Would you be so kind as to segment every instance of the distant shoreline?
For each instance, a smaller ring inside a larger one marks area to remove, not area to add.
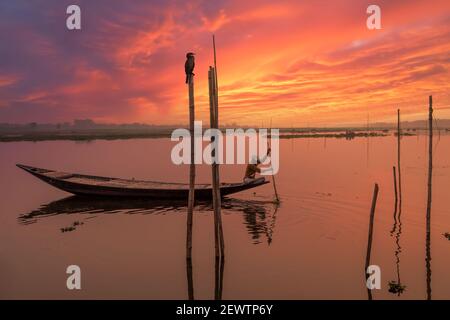
[[[170,133],[133,133],[128,133],[57,133],[35,133],[13,134],[0,134],[0,142],[10,142],[29,141],[33,142],[42,141],[82,141],[105,140],[117,140],[149,138],[170,138]]]
[[[173,130],[163,130],[155,132],[143,131],[111,131],[93,130],[95,131],[53,132],[0,132],[0,142],[14,142],[27,141],[31,142],[46,141],[83,141],[106,140],[148,139],[163,138],[170,138]],[[350,129],[335,128],[315,129],[294,129],[280,129],[280,139],[315,138],[342,138],[350,140],[355,138],[372,137],[382,137],[396,135],[395,130],[381,129],[354,128]],[[402,136],[416,136],[424,129],[404,129]],[[449,132],[449,129],[442,129],[441,132]]]
[[[173,131],[178,128],[188,128],[184,125],[152,125],[136,123],[126,124],[101,124],[89,119],[77,119],[72,122],[56,123],[39,123],[33,122],[25,124],[0,123],[0,142],[39,141],[82,141],[139,139],[170,138]],[[361,137],[374,137],[389,136],[392,132],[396,133],[396,124],[390,123],[378,122],[372,124],[341,127],[283,127],[279,129],[281,139],[313,138],[344,138],[349,140]],[[401,123],[402,135],[417,135],[420,131],[427,130],[427,122],[422,120],[416,121],[405,121]],[[450,132],[450,119],[437,119],[435,128],[440,128],[442,132]],[[246,130],[251,127],[232,124],[223,124],[221,130],[240,128]],[[253,129],[269,129],[263,127]]]

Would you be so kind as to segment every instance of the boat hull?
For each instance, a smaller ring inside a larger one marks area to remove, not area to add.
[[[18,167],[33,175],[41,180],[54,187],[72,194],[84,196],[107,197],[144,198],[161,199],[188,199],[189,189],[188,184],[182,184],[129,180],[67,173],[17,164]],[[260,186],[269,182],[262,177],[249,183],[227,183],[221,184],[220,189],[221,196],[225,196]],[[212,190],[210,186],[206,185],[196,185],[195,194],[195,199],[212,199]],[[157,187],[145,187],[145,184],[155,185]],[[158,184],[160,184],[161,188],[157,188]],[[120,184],[121,186],[113,185]]]

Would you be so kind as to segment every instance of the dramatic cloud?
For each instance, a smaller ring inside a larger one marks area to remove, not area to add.
[[[82,9],[82,31],[70,31],[65,28],[66,7],[74,1],[44,0],[29,1],[18,0],[0,2],[0,37],[4,40],[0,50],[0,122],[46,122],[69,121],[76,118],[90,118],[103,122],[187,123],[187,89],[184,83],[184,61],[186,51],[196,51],[196,105],[198,118],[208,121],[207,70],[212,63],[211,36],[215,32],[217,43],[221,123],[258,124],[272,120],[276,126],[341,125],[365,122],[368,114],[374,122],[393,119],[398,106],[409,119],[424,117],[428,95],[434,94],[438,117],[450,117],[450,2],[437,0],[377,1],[382,10],[382,30],[369,31],[366,27],[366,11],[369,1],[266,1],[208,0],[180,1],[154,0],[118,1],[75,1]]]

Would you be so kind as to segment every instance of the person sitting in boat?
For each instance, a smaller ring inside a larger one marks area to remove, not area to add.
[[[249,183],[255,180],[256,178],[256,173],[261,173],[261,169],[258,167],[261,163],[265,161],[270,154],[271,150],[272,149],[268,148],[267,153],[264,157],[260,159],[255,156],[252,159],[251,163],[248,164],[246,168],[244,179],[243,178],[244,183]],[[266,169],[269,170],[271,169]]]

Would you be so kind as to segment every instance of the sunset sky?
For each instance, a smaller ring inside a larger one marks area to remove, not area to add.
[[[0,122],[62,122],[88,118],[101,122],[115,123],[136,122],[154,124],[186,124],[188,119],[187,87],[184,82],[185,52],[196,52],[195,89],[197,118],[207,121],[209,117],[207,74],[208,66],[213,64],[212,33],[216,36],[218,67],[220,120],[222,124],[255,125],[268,124],[271,118],[274,126],[338,126],[366,123],[368,115],[371,122],[392,121],[399,107],[406,120],[425,119],[429,94],[434,96],[437,118],[450,118],[450,0],[300,1],[191,0],[187,1],[150,0],[121,1],[117,0],[36,0],[31,0],[0,1]],[[66,29],[66,7],[71,4],[79,4],[82,12],[82,30],[70,31]],[[382,30],[368,30],[366,26],[366,8],[371,4],[380,5],[382,15]]]

